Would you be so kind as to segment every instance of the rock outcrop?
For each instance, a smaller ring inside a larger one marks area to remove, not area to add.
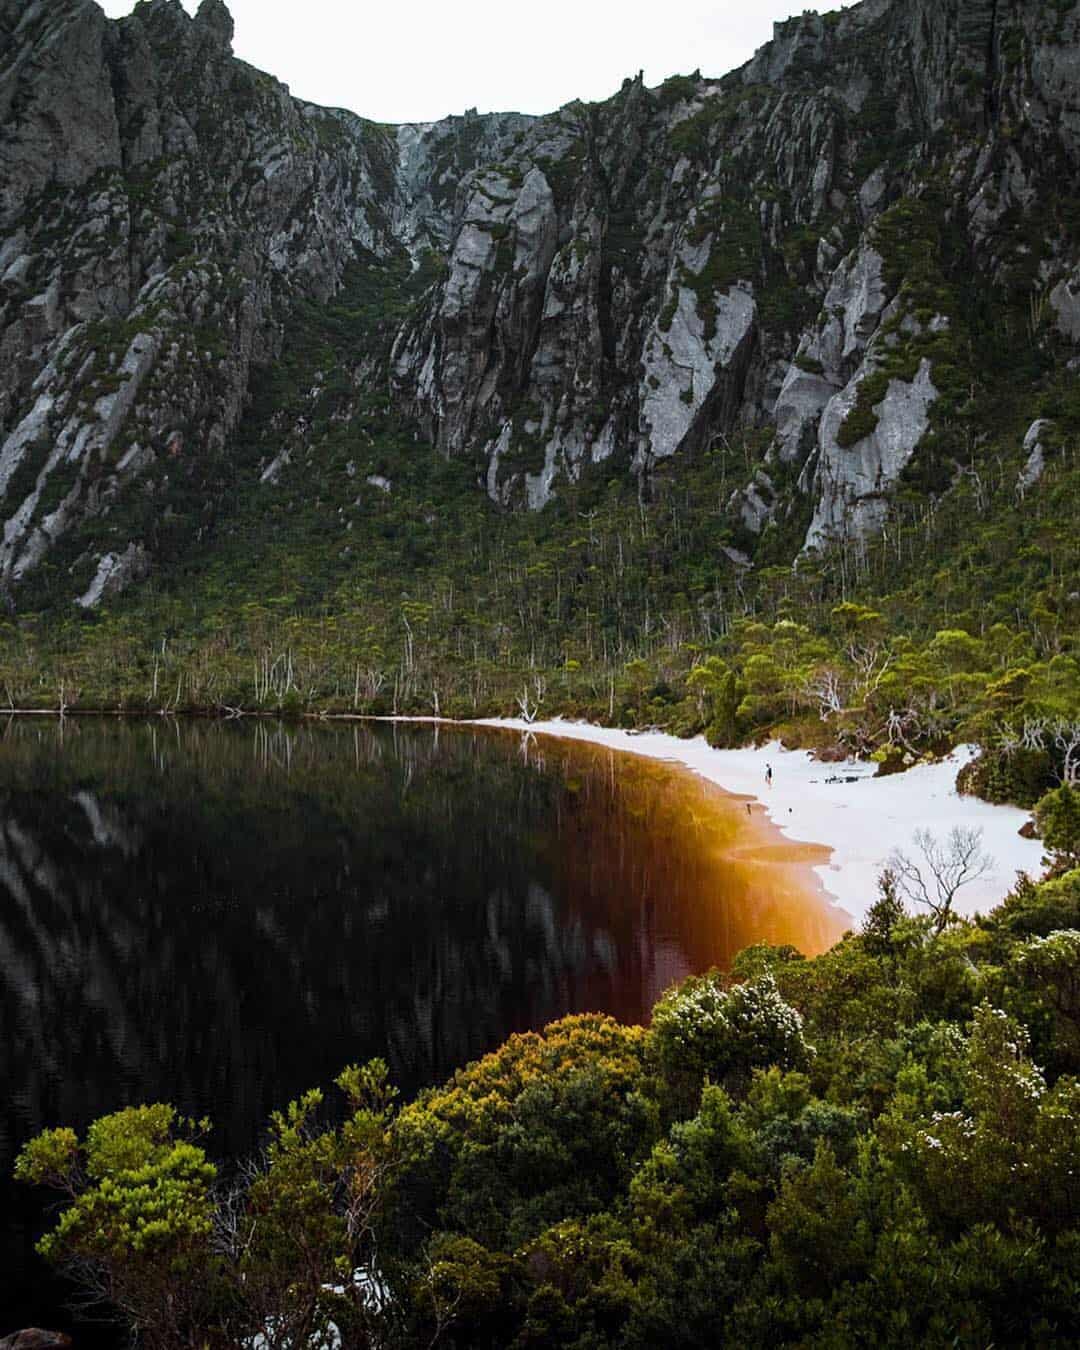
[[[177,479],[212,493],[215,472],[250,390],[252,367],[272,360],[295,303],[329,301],[358,248],[386,254],[399,248],[389,220],[397,210],[394,137],[354,117],[301,104],[274,81],[232,59],[232,23],[221,0],[205,0],[193,20],[175,0],[148,0],[128,19],[109,24],[92,0],[24,4],[8,0],[0,10],[0,30],[13,57],[0,75],[0,102],[7,131],[0,145],[0,477],[6,521],[0,548],[0,586],[10,595],[59,542],[81,532],[84,548],[70,560],[73,592],[97,598],[148,569],[113,565],[121,557],[143,556],[148,540],[134,537],[148,513],[168,510]]]
[[[891,379],[880,401],[873,405],[876,428],[850,444],[841,445],[842,427],[855,409],[862,384],[873,372],[862,370],[841,393],[830,400],[821,419],[815,481],[817,504],[806,538],[806,548],[819,548],[830,541],[847,537],[864,537],[878,530],[885,520],[888,490],[896,483],[928,428],[930,408],[938,394],[933,385],[929,361],[923,359],[912,382]]]
[[[1053,421],[1040,418],[1030,426],[1024,437],[1023,448],[1026,458],[1017,480],[1016,491],[1021,499],[1040,482],[1045,472],[1047,450],[1044,442],[1053,428]]]

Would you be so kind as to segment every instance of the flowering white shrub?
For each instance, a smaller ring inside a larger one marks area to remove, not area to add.
[[[1073,1004],[1080,1004],[1080,931],[1073,929],[1059,929],[1046,935],[1032,938],[1020,947],[1013,957],[1012,965],[1026,982],[1036,987],[1050,983],[1063,994],[1070,990],[1074,993]]]
[[[1029,1039],[1025,1027],[1001,1010],[985,1004],[976,1009],[968,1043],[964,1105],[960,1109],[934,1113],[915,1125],[899,1149],[902,1165],[927,1211],[958,1223],[982,1222],[999,1209],[1064,1226],[1071,1218],[1060,1196],[1076,1196],[1074,1180],[1078,1143],[1077,1108],[1080,1103],[1080,1083],[1064,1077],[1051,1089],[1039,1067],[1028,1057]]]
[[[789,1070],[805,1066],[813,1052],[804,1040],[802,1017],[798,1011],[782,999],[771,973],[725,990],[718,971],[708,975],[690,979],[664,996],[654,1009],[652,1027],[654,1047],[662,1069],[669,1074],[689,1074],[719,1081],[735,1070],[744,1072],[773,1065]]]

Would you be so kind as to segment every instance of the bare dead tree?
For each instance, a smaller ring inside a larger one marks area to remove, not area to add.
[[[546,678],[538,674],[532,678],[532,689],[528,681],[524,686],[522,694],[518,696],[517,702],[522,718],[528,723],[534,722],[546,695]]]
[[[1007,724],[1001,728],[999,735],[999,747],[1004,756],[1008,758],[1016,752],[1021,746],[1021,738],[1019,733],[1011,724]]]
[[[933,916],[935,933],[940,933],[950,920],[955,896],[961,888],[986,874],[993,867],[993,858],[982,849],[982,830],[955,825],[942,841],[926,829],[916,829],[913,838],[920,857],[914,858],[896,849],[889,857],[888,867],[897,885],[912,902],[927,907]]]
[[[1031,751],[1039,751],[1045,749],[1045,740],[1047,729],[1046,719],[1039,717],[1030,717],[1025,717],[1021,732],[1021,743],[1024,749]]]
[[[951,724],[952,719],[948,710],[939,704],[939,692],[935,689],[928,693],[921,715],[923,734],[926,740],[931,741],[938,738],[947,732]]]
[[[918,755],[916,744],[922,732],[921,722],[917,709],[911,706],[902,709],[890,708],[886,722],[885,731],[888,744],[897,745],[913,755]]]
[[[446,1269],[429,1254],[426,1259],[427,1268],[420,1280],[431,1321],[431,1336],[427,1343],[427,1350],[435,1350],[457,1319],[463,1299],[463,1290]]]
[[[373,667],[362,670],[358,662],[355,669],[354,694],[354,707],[359,706],[361,699],[372,701],[378,696],[386,682],[386,675],[381,671]]]
[[[269,700],[271,696],[279,703],[292,691],[301,692],[296,682],[293,654],[290,649],[275,657],[269,645],[262,654],[254,660],[254,685],[255,703],[261,704]],[[179,701],[179,685],[176,699]]]
[[[858,672],[857,685],[863,697],[867,697],[877,689],[892,664],[893,658],[891,654],[882,642],[870,641],[848,643],[847,655]]]
[[[824,667],[818,669],[804,682],[803,691],[807,697],[817,702],[819,717],[822,722],[828,722],[830,718],[843,712],[845,704],[840,674],[834,667]]]
[[[879,733],[875,728],[869,716],[863,710],[857,710],[860,714],[836,730],[836,741],[857,757],[864,757],[870,754],[876,747]]]
[[[1076,786],[1080,781],[1080,720],[1072,720],[1061,718],[1056,721],[1051,728],[1055,746],[1064,757],[1060,777],[1063,785]]]

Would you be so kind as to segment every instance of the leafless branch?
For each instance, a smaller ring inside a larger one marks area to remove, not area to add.
[[[940,840],[927,829],[916,830],[913,837],[920,857],[915,859],[900,851],[894,851],[888,861],[888,866],[901,890],[913,903],[927,907],[933,916],[936,932],[940,932],[949,921],[955,896],[961,888],[986,874],[993,867],[993,858],[982,849],[982,830],[955,825],[944,839]]]

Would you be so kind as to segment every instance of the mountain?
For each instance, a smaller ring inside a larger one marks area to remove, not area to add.
[[[443,454],[467,458],[494,501],[537,509],[587,465],[610,459],[646,480],[657,462],[751,427],[769,433],[763,460],[729,505],[749,536],[792,513],[805,519],[804,548],[881,529],[901,475],[951,457],[950,436],[980,358],[971,345],[980,300],[1005,319],[1020,303],[1071,340],[1080,339],[1076,180],[1080,143],[1080,19],[1071,3],[865,3],[842,12],[790,19],[746,67],[720,80],[675,76],[653,91],[632,79],[604,105],[572,104],[547,117],[465,115],[434,124],[389,128],[305,103],[231,55],[232,22],[221,0],[206,0],[191,19],[176,0],[143,0],[130,18],[109,22],[92,0],[5,0],[3,7],[0,372],[0,475],[6,515],[0,573],[8,597],[61,542],[84,537],[88,550],[71,561],[81,604],[93,605],[152,566],[151,541],[122,531],[108,551],[87,527],[136,495],[167,512],[175,479],[210,497],[244,409],[266,380],[298,303],[332,303],[351,267],[399,267],[402,298],[418,271],[434,283],[414,297],[389,340],[348,354]]]
[[[923,634],[1013,622],[1040,656],[1067,651],[1080,619],[1073,512],[1080,494],[1074,447],[1080,428],[1080,12],[1070,0],[878,0],[786,21],[746,66],[719,79],[680,74],[649,90],[638,76],[601,104],[572,103],[545,117],[475,113],[395,128],[310,104],[231,55],[232,22],[221,0],[205,0],[192,19],[176,0],[142,0],[129,18],[108,22],[93,0],[0,0],[0,588],[13,616],[4,675],[30,698],[47,647],[144,684],[181,641],[208,667],[227,649],[238,671],[297,648],[297,624],[320,651],[300,698],[393,684],[395,708],[473,674],[470,708],[490,705],[487,667],[594,671],[589,701],[616,709],[615,679],[635,656],[706,649],[740,618],[809,619],[853,598],[881,607],[892,630]],[[277,686],[255,675],[257,702]],[[87,687],[86,663],[65,678]]]

